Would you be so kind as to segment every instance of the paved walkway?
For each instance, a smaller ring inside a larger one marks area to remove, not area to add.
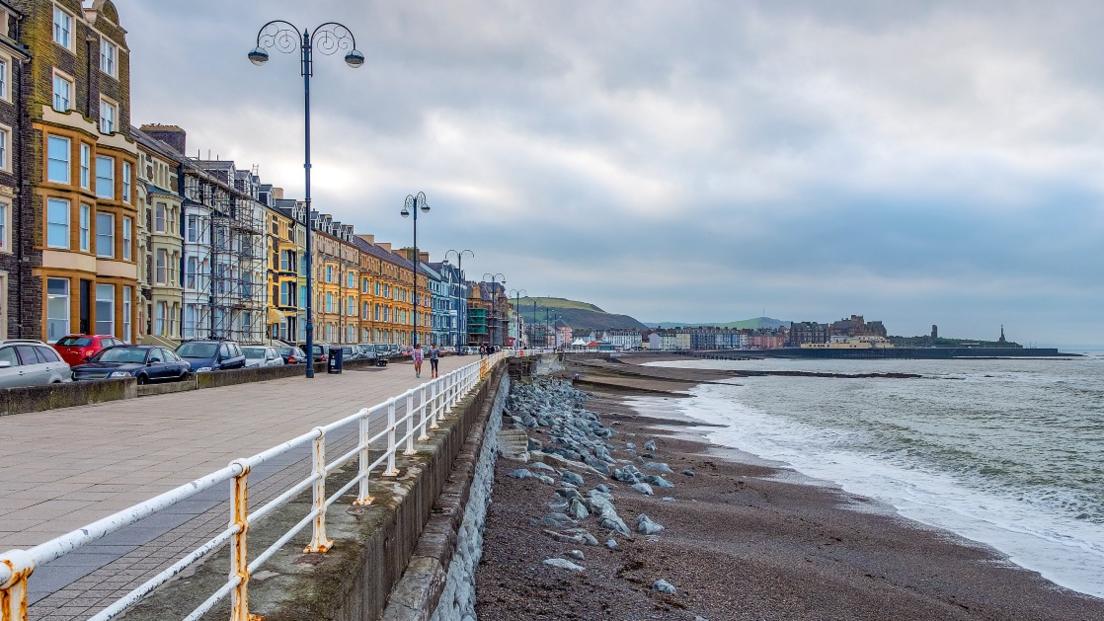
[[[427,380],[428,372],[416,380],[411,364],[393,364],[384,369],[347,370],[341,375],[318,374],[312,381],[300,377],[132,399],[88,406],[0,417],[0,550],[31,547],[222,467],[235,458],[249,456],[326,423],[354,413],[358,408],[374,405]],[[471,356],[442,358],[442,374],[479,358]]]

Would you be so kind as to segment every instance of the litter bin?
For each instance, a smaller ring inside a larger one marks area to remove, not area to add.
[[[327,372],[331,374],[338,374],[342,372],[343,366],[343,348],[335,347],[329,349],[328,354]]]

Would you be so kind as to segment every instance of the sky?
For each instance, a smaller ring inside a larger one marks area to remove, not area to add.
[[[116,0],[131,51],[132,123],[176,123],[187,129],[189,154],[232,159],[297,198],[303,194],[303,101],[297,54],[273,52],[267,65],[255,68],[245,57],[265,21],[282,17],[302,28],[335,19],[350,27],[367,62],[352,70],[337,56],[316,55],[312,92],[313,205],[379,240],[408,245],[412,224],[398,215],[406,194],[425,190],[433,210],[419,219],[419,244],[439,259],[447,249],[473,249],[464,266],[470,277],[500,271],[510,289],[582,300],[647,321],[724,322],[762,315],[788,320],[831,321],[853,313],[884,321],[891,334],[926,334],[934,322],[944,336],[996,338],[1003,323],[1010,338],[1026,344],[1104,344],[1104,3],[1088,1],[1032,2],[730,1],[451,1],[429,2],[192,0],[188,2]]]

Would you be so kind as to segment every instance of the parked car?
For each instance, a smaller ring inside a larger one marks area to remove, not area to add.
[[[357,351],[354,350],[351,345],[338,345],[334,346],[341,350],[341,360],[348,362],[352,360],[358,360],[357,355]]]
[[[377,354],[374,345],[367,343],[362,343],[355,346],[359,351],[360,359],[367,360],[377,360]]]
[[[356,360],[365,360],[370,358],[369,353],[362,345],[358,344],[351,344],[354,354]]]
[[[122,340],[110,335],[68,335],[61,338],[54,344],[54,348],[69,365],[77,365],[85,363],[102,350],[111,347],[125,344]]]
[[[0,341],[0,388],[7,388],[53,384],[71,381],[71,371],[69,365],[64,361],[56,350],[43,342],[34,340],[9,339]]]
[[[140,345],[118,345],[103,350],[86,363],[73,367],[72,372],[73,379],[79,381],[115,378],[135,377],[140,385],[152,382],[177,381],[185,379],[190,375],[191,365],[170,349],[158,346]]]
[[[376,366],[385,366],[389,363],[390,353],[389,347],[385,344],[376,344],[372,346],[374,353]]]
[[[258,367],[284,366],[284,359],[274,347],[262,346],[245,346],[241,348],[246,358],[245,368]]]
[[[304,364],[306,361],[306,355],[304,351],[298,347],[286,345],[276,347],[277,352],[281,355],[285,364]]]
[[[246,359],[237,342],[226,340],[198,340],[184,343],[179,346],[175,353],[189,363],[194,372],[202,372],[241,368],[245,367]]]
[[[314,349],[312,357],[315,363],[321,362],[324,363],[328,361],[328,352],[331,346],[330,344],[316,342],[312,344]],[[306,344],[301,344],[300,347],[305,353],[306,348]]]

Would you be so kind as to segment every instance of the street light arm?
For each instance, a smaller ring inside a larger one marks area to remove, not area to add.
[[[310,34],[310,39],[319,51],[327,55],[331,55],[342,49],[348,51],[357,50],[355,36],[349,28],[339,22],[332,21],[319,24]],[[317,41],[317,36],[321,33],[322,41]]]
[[[301,45],[301,41],[298,27],[286,20],[277,19],[268,22],[260,28],[257,34],[256,44],[257,48],[271,48],[284,53],[290,53],[294,51]],[[278,24],[285,26],[266,33],[269,27]]]

